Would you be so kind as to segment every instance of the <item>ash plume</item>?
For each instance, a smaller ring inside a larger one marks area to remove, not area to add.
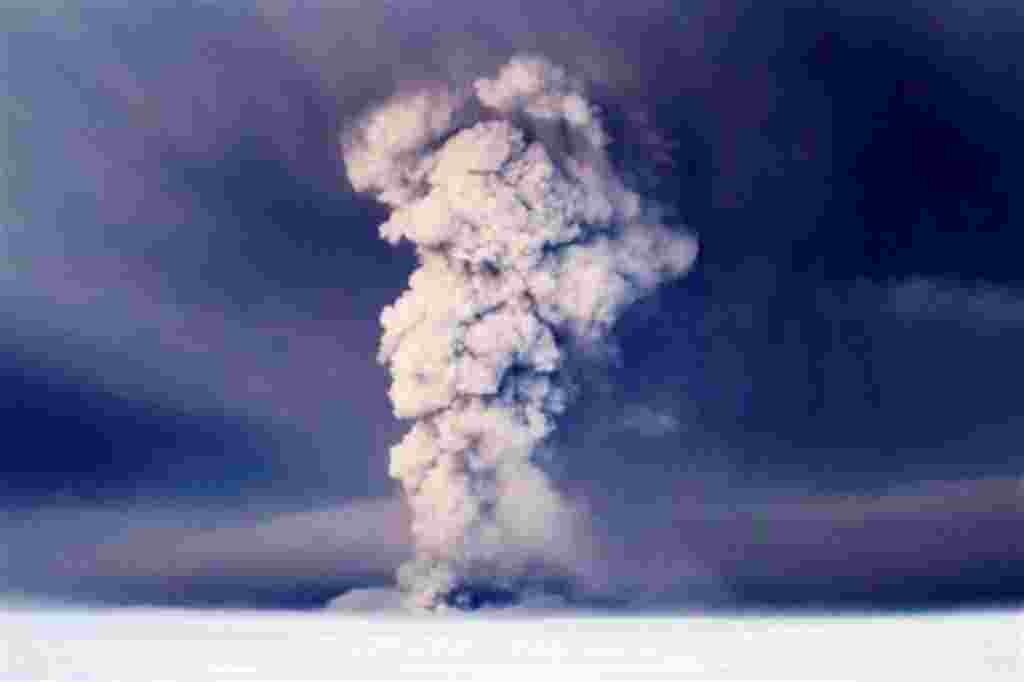
[[[613,170],[605,149],[609,141],[596,107],[586,99],[583,84],[543,58],[520,55],[501,68],[494,78],[483,78],[464,89],[442,86],[397,95],[366,115],[344,134],[343,151],[350,182],[357,191],[371,193],[393,210],[379,232],[391,244],[406,239],[416,246],[419,262],[402,297],[382,312],[383,336],[378,357],[392,372],[390,395],[396,417],[415,420],[405,438],[391,450],[390,475],[401,483],[411,509],[415,558],[399,570],[399,583],[411,605],[430,609],[460,604],[468,589],[514,592],[533,566],[571,566],[574,507],[558,493],[543,466],[558,419],[577,393],[569,363],[574,354],[602,358],[613,351],[609,332],[628,305],[690,268],[698,250],[694,238],[665,227],[655,206],[627,188]]]

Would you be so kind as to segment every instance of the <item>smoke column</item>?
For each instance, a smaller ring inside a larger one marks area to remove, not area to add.
[[[357,191],[370,192],[393,210],[379,232],[392,244],[406,238],[416,246],[419,262],[402,297],[382,311],[383,336],[378,357],[391,371],[390,397],[397,417],[416,420],[403,440],[391,449],[390,475],[401,483],[411,508],[415,558],[399,570],[399,584],[412,605],[429,609],[461,604],[461,596],[474,585],[513,590],[531,566],[558,561],[568,541],[569,506],[554,488],[542,466],[549,449],[545,445],[575,392],[568,363],[574,354],[599,357],[611,352],[610,329],[628,305],[689,268],[698,252],[695,240],[664,227],[656,209],[627,188],[613,172],[605,150],[608,140],[597,109],[586,100],[582,84],[541,57],[515,57],[491,79],[480,79],[464,92],[443,86],[395,96],[344,133],[343,150],[350,181]]]

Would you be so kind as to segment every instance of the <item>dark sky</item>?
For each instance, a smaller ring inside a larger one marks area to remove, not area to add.
[[[518,51],[538,51],[588,78],[615,137],[612,155],[634,185],[671,206],[702,245],[695,271],[632,310],[618,327],[622,362],[592,378],[557,438],[559,484],[592,509],[596,562],[624,591],[652,600],[694,593],[696,582],[746,603],[953,604],[1024,596],[1022,345],[1024,341],[1024,286],[1021,183],[1024,179],[1023,19],[1015,2],[943,0],[927,2],[520,2],[283,3],[266,0],[241,10],[220,2],[45,3],[3,8],[5,155],[0,291],[0,421],[5,437],[0,476],[6,542],[0,588],[54,595],[166,603],[312,604],[343,586],[384,582],[408,544],[387,471],[387,449],[403,432],[386,403],[387,376],[375,360],[379,310],[402,291],[414,257],[376,238],[384,210],[348,187],[336,140],[345,122],[404,85],[485,74]]]

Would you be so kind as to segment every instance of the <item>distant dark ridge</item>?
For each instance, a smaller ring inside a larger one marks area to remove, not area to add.
[[[1011,571],[987,573],[966,570],[959,575],[942,578],[908,576],[903,580],[874,585],[835,581],[733,580],[725,587],[729,595],[672,595],[591,595],[575,592],[568,583],[534,584],[527,589],[517,590],[486,585],[466,585],[452,593],[447,606],[463,611],[500,610],[519,607],[561,608],[599,611],[607,613],[654,612],[719,613],[781,611],[839,613],[939,611],[972,609],[1024,607],[1024,579]],[[24,585],[25,600],[44,598],[89,605],[176,607],[188,608],[321,609],[340,594],[356,588],[391,586],[390,576],[367,576],[295,581],[287,576],[251,578],[186,579],[172,584],[163,580],[113,577],[78,581],[62,590]]]
[[[903,580],[871,585],[838,584],[825,582],[787,584],[781,581],[742,581],[731,586],[733,598],[723,606],[757,610],[762,608],[839,611],[923,611],[974,608],[1024,607],[1024,581],[1019,574],[1012,575],[998,571],[986,574],[976,571],[965,571],[962,575],[939,578],[932,576],[916,578],[909,575]]]

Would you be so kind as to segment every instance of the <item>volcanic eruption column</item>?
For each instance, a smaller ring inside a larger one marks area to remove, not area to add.
[[[610,328],[628,305],[689,268],[698,252],[695,240],[661,225],[657,210],[633,192],[613,173],[605,149],[608,141],[597,111],[585,98],[581,84],[541,57],[515,57],[493,79],[478,79],[466,93],[443,87],[395,96],[346,131],[343,148],[349,178],[356,191],[371,192],[393,211],[379,231],[392,244],[406,238],[416,246],[419,262],[402,297],[382,312],[383,335],[379,358],[392,372],[390,396],[397,417],[416,420],[409,432],[391,451],[390,475],[401,483],[411,508],[415,558],[399,570],[399,583],[413,605],[432,609],[452,603],[461,588],[476,584],[512,587],[531,563],[556,557],[568,510],[541,466],[547,440],[575,392],[566,365],[572,352],[599,357],[610,350]]]

